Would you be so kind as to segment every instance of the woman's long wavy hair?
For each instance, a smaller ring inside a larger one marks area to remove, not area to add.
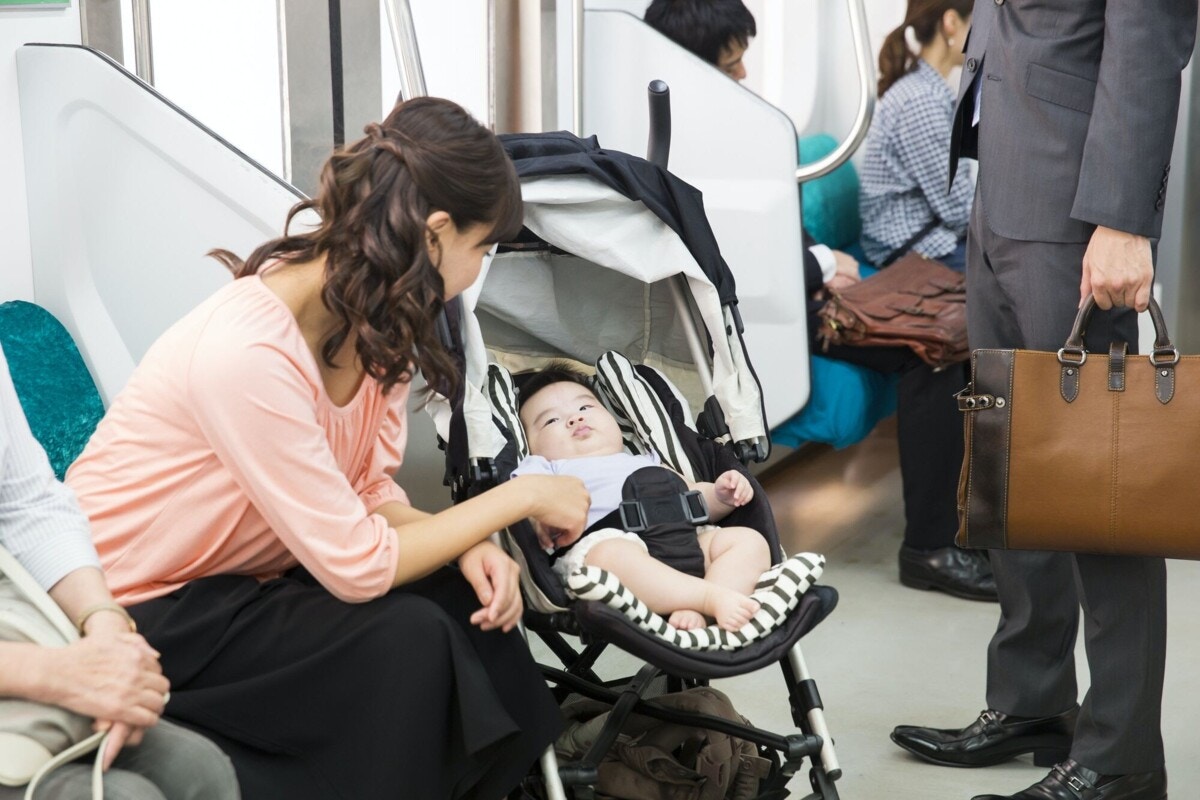
[[[928,44],[939,34],[942,18],[946,11],[954,10],[966,20],[973,10],[973,0],[909,0],[904,21],[885,38],[879,57],[878,97],[882,97],[897,80],[917,68],[917,56],[910,51],[906,36],[906,29],[911,26],[917,41],[923,47]]]
[[[269,261],[301,263],[324,256],[326,261],[322,300],[339,322],[321,345],[321,357],[329,367],[352,332],[361,366],[387,391],[396,384],[408,382],[419,369],[430,387],[448,396],[458,387],[459,367],[437,338],[434,321],[444,304],[444,282],[437,268],[442,254],[435,235],[426,226],[432,212],[445,211],[459,230],[478,224],[490,226],[484,241],[491,243],[512,240],[522,228],[523,211],[516,171],[496,137],[453,101],[422,96],[397,105],[383,122],[365,127],[366,136],[334,153],[322,168],[317,196],[293,206],[287,217],[284,236],[262,244],[244,261],[225,249],[210,252],[239,278],[254,275]],[[290,233],[292,219],[309,208],[317,212],[322,222],[312,232]],[[430,255],[426,234],[433,237],[434,259]]]

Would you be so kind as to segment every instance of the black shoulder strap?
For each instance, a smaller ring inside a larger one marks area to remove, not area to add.
[[[888,266],[907,253],[920,241],[937,227],[938,227],[941,221],[936,215],[929,222],[904,243],[890,253],[879,265],[882,268]]]

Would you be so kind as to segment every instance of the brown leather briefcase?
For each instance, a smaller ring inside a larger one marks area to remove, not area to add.
[[[1200,559],[1200,356],[1181,357],[1171,341],[1158,305],[1151,299],[1150,310],[1157,336],[1151,355],[1127,355],[1125,343],[1115,343],[1108,354],[1086,353],[1082,341],[1095,304],[1091,297],[1080,310],[1066,344],[1057,353],[1020,350],[976,350],[971,357],[971,384],[959,395],[958,404],[965,416],[966,450],[959,488],[959,545],[965,547],[1154,556]]]
[[[817,335],[827,344],[842,344],[860,346],[902,346],[910,348],[927,363],[936,368],[964,360],[968,357],[965,309],[965,287],[963,275],[934,260],[910,251],[906,256],[875,274],[839,292],[831,292],[828,300],[819,312],[822,322]]]

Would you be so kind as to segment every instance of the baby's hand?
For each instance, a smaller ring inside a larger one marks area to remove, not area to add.
[[[717,499],[721,502],[732,507],[740,507],[754,498],[754,491],[746,476],[736,470],[728,470],[719,476],[714,483],[714,489]]]
[[[548,528],[536,520],[531,520],[539,546],[544,552],[551,553],[574,542],[581,538],[581,534],[572,534],[562,529]]]
[[[552,534],[546,530],[540,522],[536,520],[531,520],[532,526],[535,532],[539,546],[543,551],[552,552],[554,548]]]

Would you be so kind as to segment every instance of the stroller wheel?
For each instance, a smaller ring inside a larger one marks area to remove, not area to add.
[[[822,766],[818,765],[810,769],[809,778],[814,793],[804,800],[839,800],[839,795],[833,781]]]

